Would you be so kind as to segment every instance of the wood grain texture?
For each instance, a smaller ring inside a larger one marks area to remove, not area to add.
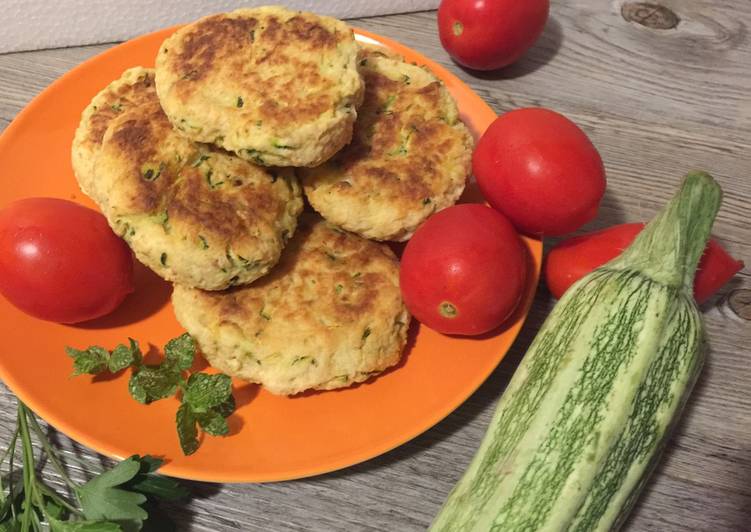
[[[749,220],[751,186],[751,3],[746,0],[660,0],[661,4],[673,10],[681,20],[674,30],[653,30],[621,18],[621,2],[597,0],[553,1],[551,19],[539,43],[517,64],[498,74],[467,73],[450,61],[437,40],[434,12],[357,20],[354,24],[400,41],[437,60],[468,83],[498,112],[525,106],[546,106],[567,114],[587,131],[605,159],[609,187],[598,218],[585,231],[622,222],[648,219],[666,201],[685,172],[696,167],[710,171],[722,185],[726,196],[714,230],[733,255],[751,265],[751,232]],[[264,485],[217,485],[190,483],[194,499],[169,509],[182,530],[207,531],[423,531],[469,462],[485,430],[494,405],[520,359],[554,302],[541,286],[524,329],[507,358],[481,388],[461,407],[427,433],[387,454],[351,468],[311,479]],[[751,278],[746,268],[725,292],[704,306],[710,349],[707,365],[661,463],[626,527],[632,531],[743,531],[751,529],[751,365],[748,354],[751,324],[734,315],[724,298],[730,289],[751,288]],[[107,48],[103,46],[0,55],[0,130],[40,90],[77,63]],[[0,441],[6,442],[15,421],[14,397],[5,388],[0,395]],[[55,434],[69,456],[77,455],[90,467],[97,467],[105,459]]]

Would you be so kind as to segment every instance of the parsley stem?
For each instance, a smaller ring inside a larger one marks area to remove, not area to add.
[[[40,482],[37,486],[42,493],[46,496],[50,498],[55,502],[60,505],[64,507],[69,511],[77,515],[82,516],[84,515],[82,511],[74,506],[65,499],[57,494],[51,488]],[[47,514],[46,509],[43,508],[45,515],[49,518]]]
[[[11,452],[15,453],[15,446],[19,433],[18,427],[16,427],[8,447],[5,451],[0,459],[0,465],[5,462],[6,459]],[[5,492],[4,485],[2,479],[2,474],[0,474],[0,501],[4,502],[5,498]],[[12,488],[12,478],[9,481],[9,488]],[[9,491],[9,496],[12,495]]]
[[[23,512],[21,522],[21,532],[28,532],[32,524],[31,518],[34,513],[33,506],[33,500],[35,492],[34,480],[35,468],[31,440],[24,406],[19,400],[18,407],[18,423],[20,431],[22,445],[23,467],[23,477],[24,495]]]
[[[19,431],[17,426],[15,436],[11,442],[11,444],[9,447],[9,471],[8,475],[9,483],[9,496],[11,501],[15,500],[15,486],[13,482],[14,470],[15,452]],[[15,505],[11,503],[10,509],[14,521],[16,518]]]
[[[32,428],[36,434],[38,440],[45,452],[54,468],[65,483],[77,497],[77,486],[67,473],[61,463],[57,454],[51,446],[47,438],[44,434],[34,414],[24,405],[23,407],[28,413]],[[19,402],[19,409],[23,403]]]
[[[42,532],[43,528],[37,513],[32,511],[31,513],[32,521],[33,528],[35,531]]]
[[[12,436],[11,441],[7,449],[3,453],[1,458],[0,456],[0,465],[4,462],[10,453],[11,449],[15,449],[15,443],[17,439],[19,434],[18,428],[17,426]],[[0,476],[0,486],[2,486],[2,481]]]
[[[29,525],[36,531],[42,531],[43,527],[39,517],[34,507],[40,510],[48,517],[43,498],[44,484],[37,481],[32,442],[29,427],[29,419],[33,419],[34,414],[19,401],[18,406],[18,426],[21,437],[23,454],[24,474],[24,501],[21,528],[22,532],[29,530]]]

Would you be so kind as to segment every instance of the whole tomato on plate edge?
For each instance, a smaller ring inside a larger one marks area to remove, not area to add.
[[[400,271],[400,284],[405,305],[419,321],[431,328],[445,334],[474,335],[485,333],[497,327],[513,313],[523,294],[528,273],[526,251],[518,234],[504,216],[486,205],[478,204],[459,204],[436,213],[421,225],[407,244],[402,255]]]
[[[113,233],[103,215],[73,202],[55,198],[27,198],[13,202],[0,211],[0,293],[23,312],[40,319],[63,323],[77,323],[106,315],[116,308],[134,288],[132,252],[124,242]]]

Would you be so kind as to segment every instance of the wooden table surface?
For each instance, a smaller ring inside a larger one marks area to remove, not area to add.
[[[499,73],[472,75],[451,62],[437,40],[435,12],[356,20],[354,24],[398,40],[440,62],[472,86],[498,112],[526,106],[545,106],[565,113],[588,133],[604,158],[609,184],[598,218],[584,229],[594,229],[621,222],[647,220],[672,194],[682,175],[694,167],[711,171],[726,193],[714,232],[733,255],[751,265],[751,232],[748,213],[751,197],[751,5],[748,0],[655,0],[672,9],[681,21],[675,29],[654,29],[669,18],[652,8],[635,14],[642,23],[624,20],[621,0],[552,0],[551,18],[540,41],[521,62]],[[497,399],[554,301],[541,285],[526,325],[510,354],[490,378],[463,406],[425,434],[389,453],[345,470],[305,480],[261,485],[221,485],[188,483],[194,495],[189,502],[169,507],[181,530],[338,531],[376,530],[405,532],[425,529],[476,450]],[[627,526],[628,530],[691,531],[751,530],[751,325],[749,315],[751,281],[747,267],[720,296],[703,307],[709,340],[708,360],[683,419]],[[30,99],[68,69],[112,45],[94,46],[0,55],[0,129],[4,128]],[[3,387],[0,396],[0,442],[7,443],[15,418],[14,396]],[[82,454],[95,468],[103,458],[54,432],[53,436],[70,452]]]

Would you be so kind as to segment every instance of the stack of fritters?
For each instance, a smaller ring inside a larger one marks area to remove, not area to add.
[[[173,305],[178,319],[196,339],[209,363],[233,376],[263,384],[273,393],[292,394],[308,389],[332,389],[358,383],[400,361],[410,319],[399,294],[397,258],[386,245],[368,240],[406,240],[431,213],[455,203],[469,174],[472,140],[444,86],[428,71],[375,47],[360,48],[347,24],[331,18],[271,6],[209,16],[180,29],[163,43],[156,58],[156,69],[132,68],[98,94],[84,112],[73,145],[72,164],[82,190],[99,205],[111,225],[129,244],[140,261],[174,284]],[[297,224],[304,205],[297,171],[310,203],[327,221],[310,212]]]

